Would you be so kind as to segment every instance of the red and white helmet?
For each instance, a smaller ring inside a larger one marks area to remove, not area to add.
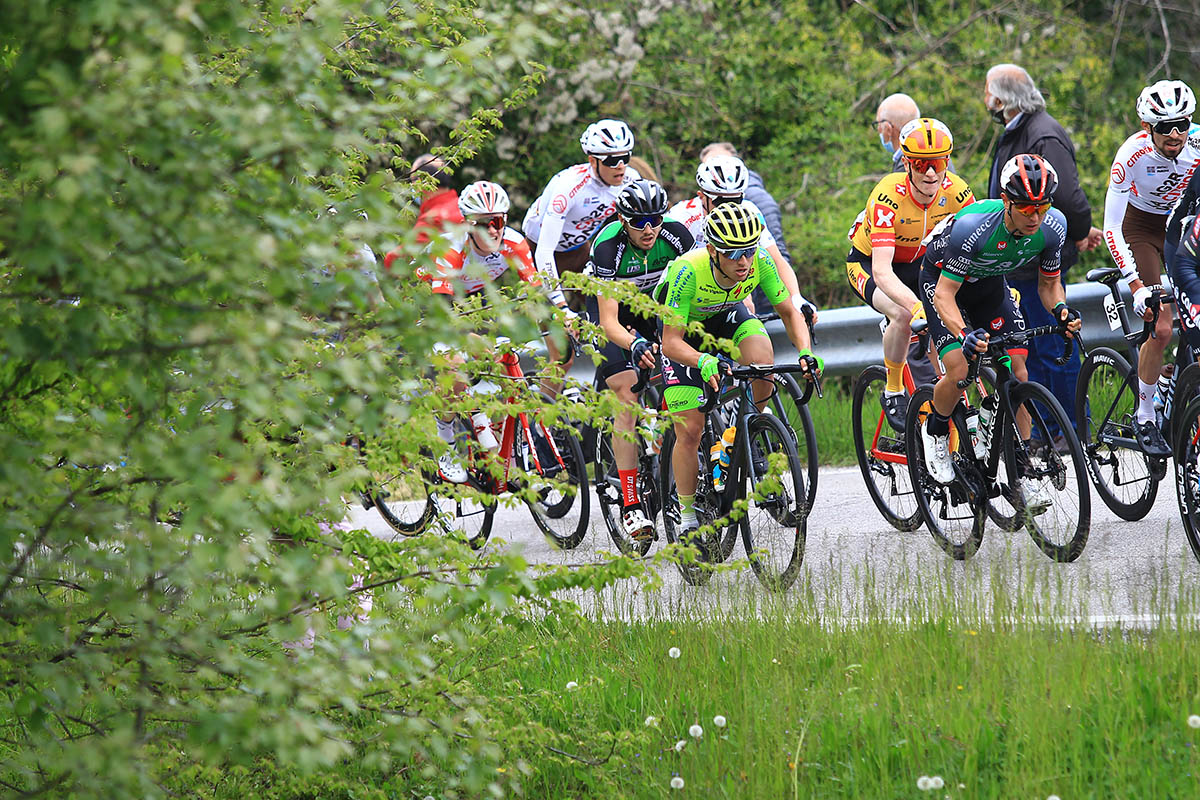
[[[631,153],[634,147],[634,136],[626,123],[620,120],[608,119],[602,119],[589,125],[580,138],[580,144],[584,153],[590,156],[599,156],[615,154]]]
[[[1178,80],[1162,80],[1142,90],[1136,104],[1137,114],[1142,121],[1152,124],[1164,121],[1191,117],[1196,108],[1196,101],[1194,93],[1186,84]]]
[[[477,181],[467,185],[460,193],[458,203],[460,211],[464,216],[507,213],[510,207],[509,197],[504,189],[498,184],[488,181]]]
[[[739,195],[744,193],[748,183],[748,170],[742,160],[735,156],[720,156],[701,163],[696,171],[696,181],[701,191],[709,195]]]

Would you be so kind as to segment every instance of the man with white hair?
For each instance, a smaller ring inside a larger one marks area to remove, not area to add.
[[[1047,112],[1045,100],[1026,70],[1014,64],[997,64],[988,71],[985,83],[984,103],[993,120],[1005,127],[996,146],[986,197],[1001,197],[1001,168],[1015,156],[1024,153],[1039,155],[1049,163],[1058,176],[1058,186],[1053,196],[1053,205],[1066,217],[1067,239],[1061,254],[1061,275],[1064,283],[1068,269],[1077,262],[1079,253],[1099,246],[1104,238],[1102,232],[1092,225],[1092,209],[1079,183],[1074,146],[1064,127]],[[1061,344],[1045,337],[1031,342],[1028,360],[1029,378],[1049,388],[1059,401],[1078,432],[1078,422],[1075,418],[1075,388],[1080,366],[1078,354],[1061,366],[1054,362],[1061,354]],[[1030,326],[1049,325],[1053,321],[1037,299],[1037,265],[1028,263],[1009,276],[1008,283],[1021,294],[1020,308]],[[1060,431],[1050,430],[1056,449],[1063,450],[1067,445]]]
[[[877,109],[874,124],[879,136],[883,149],[892,156],[892,172],[900,172],[904,171],[900,134],[905,125],[911,121],[921,117],[917,103],[908,95],[903,93],[893,93],[882,100]]]

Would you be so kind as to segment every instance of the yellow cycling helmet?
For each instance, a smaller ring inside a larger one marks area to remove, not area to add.
[[[740,202],[717,205],[707,216],[704,227],[705,239],[720,251],[733,251],[757,245],[764,229],[764,225],[758,214]]]
[[[923,117],[908,122],[902,129],[900,135],[900,145],[902,153],[907,157],[928,159],[950,156],[953,151],[953,138],[947,126],[937,119]]]

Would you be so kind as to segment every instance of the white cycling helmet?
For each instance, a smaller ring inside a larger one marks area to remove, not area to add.
[[[589,125],[580,138],[580,144],[584,153],[590,156],[601,156],[615,154],[631,153],[634,147],[634,136],[626,123],[620,120],[608,119],[602,119]]]
[[[1196,109],[1196,100],[1193,92],[1183,81],[1173,80],[1162,80],[1142,90],[1136,104],[1136,111],[1142,121],[1152,124],[1164,121],[1190,117]]]
[[[510,207],[510,200],[505,190],[498,184],[488,181],[478,181],[467,185],[460,193],[458,203],[460,211],[464,216],[507,213]]]
[[[743,161],[736,156],[720,156],[701,163],[696,171],[696,181],[701,191],[710,195],[739,195],[744,193],[748,183],[748,171]]]

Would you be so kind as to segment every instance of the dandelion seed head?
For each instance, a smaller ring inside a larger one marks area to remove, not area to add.
[[[567,691],[572,691],[578,688],[577,682],[573,681],[568,681],[565,687]]]
[[[1194,729],[1200,729],[1200,715],[1193,714],[1189,716],[1187,720],[1187,724]]]
[[[677,659],[681,656],[681,650],[677,647],[672,647],[668,650],[668,654],[670,658]]]
[[[931,780],[929,776],[923,775],[917,779],[917,788],[922,791],[928,791],[931,787]]]
[[[1059,796],[1055,795],[1051,794],[1053,795],[1048,796],[1047,800],[1060,800]]]
[[[651,715],[646,717],[644,724],[647,727],[657,727],[658,723],[658,720],[655,716]]]
[[[684,787],[685,783],[683,778],[679,776],[676,776],[671,779],[670,784],[671,788],[676,789],[681,789]]]
[[[675,743],[674,748],[677,752],[681,752],[685,748],[686,744],[686,740],[679,740]]]
[[[721,728],[725,727],[727,721],[725,717],[721,715],[717,715],[713,718],[713,722],[716,728]]]
[[[944,781],[941,776],[935,775],[930,778],[930,788],[934,790],[941,789],[944,787]]]
[[[703,735],[703,731],[702,727],[698,724],[693,724],[689,729],[689,734],[694,738],[699,738]]]

